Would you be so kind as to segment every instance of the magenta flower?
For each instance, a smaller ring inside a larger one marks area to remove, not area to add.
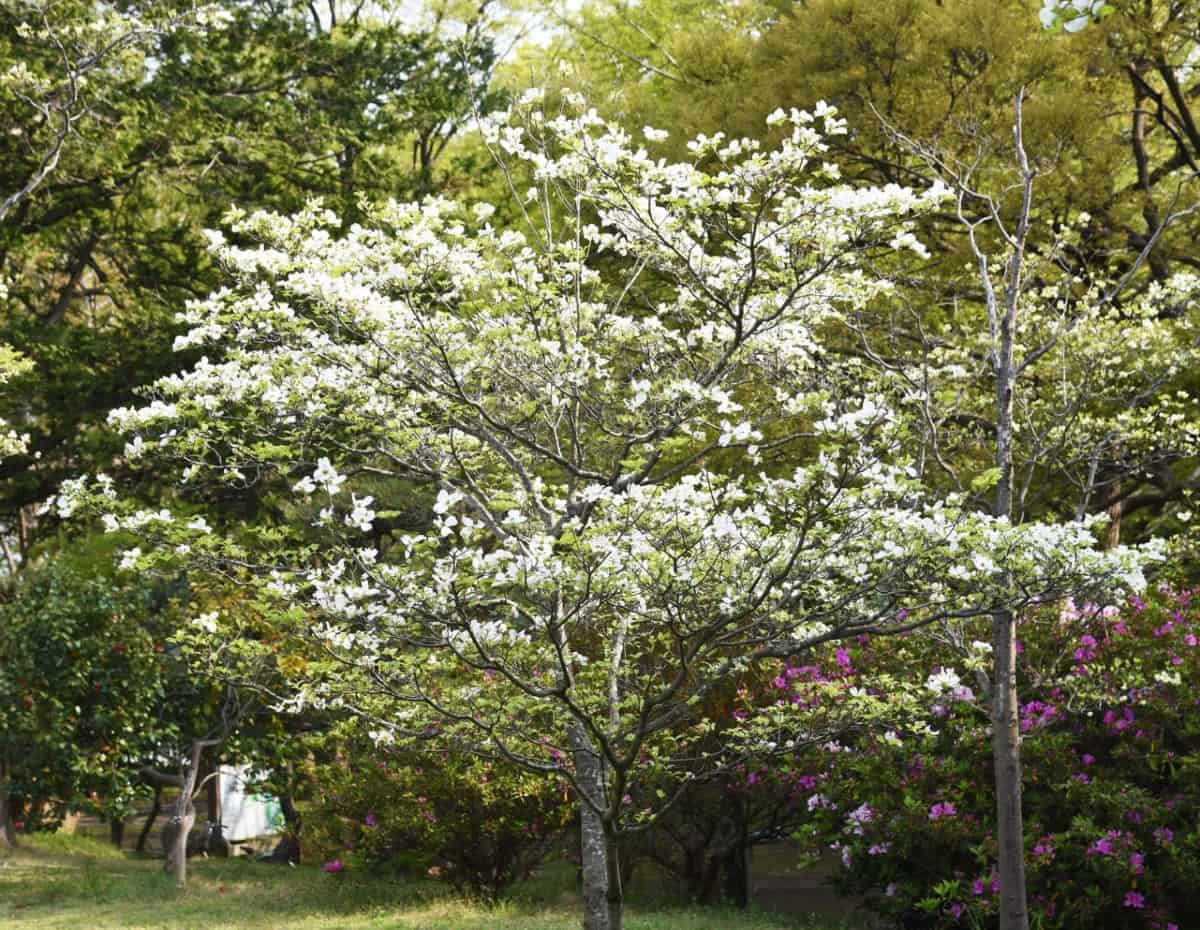
[[[836,659],[836,663],[840,668],[849,669],[851,665],[851,659],[849,651],[843,647],[837,647],[835,655]]]
[[[1131,854],[1129,862],[1134,875],[1140,875],[1144,873],[1144,855],[1135,852]]]
[[[983,896],[985,889],[985,883],[983,879],[977,877],[972,884],[972,891],[975,896]]]
[[[342,872],[345,868],[345,864],[340,860],[336,859],[327,862],[322,866],[322,870],[327,874],[334,874]]]
[[[931,806],[929,813],[929,820],[947,819],[955,817],[957,812],[954,804],[950,802],[940,802]]]
[[[1124,901],[1124,906],[1128,908],[1139,909],[1143,909],[1145,905],[1145,898],[1141,893],[1134,891],[1130,891],[1125,894]]]
[[[1088,855],[1110,855],[1115,851],[1111,840],[1105,837],[1094,842],[1088,850]]]
[[[875,812],[868,804],[864,803],[847,815],[847,822],[856,834],[862,835],[864,825],[872,822],[875,818]]]
[[[1086,766],[1090,766],[1095,763],[1096,760],[1093,754],[1088,753],[1084,753],[1080,759],[1082,765]]]
[[[1054,846],[1048,840],[1044,840],[1036,844],[1032,849],[1033,856],[1048,856],[1054,859],[1055,853]]]
[[[377,820],[376,815],[372,812],[368,812],[364,819],[364,825],[369,828],[373,828],[377,826]]]
[[[1170,845],[1173,839],[1173,831],[1167,827],[1161,827],[1154,830],[1154,835],[1159,844],[1165,846]]]
[[[956,920],[960,919],[967,907],[961,902],[953,902],[950,906],[949,910],[954,919]]]

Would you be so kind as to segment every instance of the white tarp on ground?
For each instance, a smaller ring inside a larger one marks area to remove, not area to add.
[[[251,791],[247,783],[247,766],[221,766],[220,773],[221,811],[222,833],[225,839],[235,842],[278,833],[282,830],[284,823],[281,807],[277,799],[270,795]]]

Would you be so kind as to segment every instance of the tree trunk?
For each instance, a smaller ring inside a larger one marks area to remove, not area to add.
[[[8,776],[6,767],[0,762],[0,850],[9,850],[17,846],[17,840],[15,828],[11,814],[11,806],[9,796],[10,780]]]
[[[195,819],[195,809],[191,801],[190,785],[185,785],[174,804],[171,815],[164,830],[164,844],[167,855],[165,870],[174,874],[177,887],[185,888],[187,875],[187,844]]]
[[[993,753],[999,850],[1000,903],[999,930],[1029,930],[1025,872],[1016,660],[1016,629],[1014,613],[1006,607],[993,613]],[[1023,259],[1032,209],[1033,184],[1036,173],[1030,166],[1023,142],[1022,104],[1026,93],[1022,87],[1015,99],[1014,143],[1022,178],[1022,204],[1008,264],[1004,306],[998,313],[985,262],[981,264],[995,337],[993,361],[996,393],[996,463],[999,474],[993,516],[1014,523],[1014,405],[1018,371],[1014,357],[1022,288]],[[1012,574],[1002,566],[997,579],[1003,592],[1013,589]]]
[[[301,833],[303,825],[302,816],[295,806],[293,797],[291,793],[284,793],[279,797],[281,809],[287,829],[298,839]]]
[[[120,849],[123,843],[125,826],[125,818],[114,816],[110,818],[110,838],[113,845]]]
[[[1028,930],[1029,921],[1025,891],[1024,844],[1018,703],[1016,675],[1016,625],[1011,611],[1001,611],[993,616],[994,681],[993,710],[993,756],[997,811],[997,833],[999,842],[1000,930]]]
[[[230,843],[224,838],[222,818],[220,760],[215,758],[210,766],[206,788],[207,818],[207,854],[220,858],[229,858],[231,851]]]
[[[578,724],[571,728],[570,735],[577,782],[580,792],[580,811],[583,919],[584,930],[620,930],[622,906],[618,859],[615,845],[610,838],[600,811],[607,808],[607,792],[602,762],[586,732]]]
[[[1106,542],[1106,549],[1115,549],[1120,545],[1121,535],[1121,523],[1123,511],[1123,502],[1121,498],[1122,484],[1119,478],[1113,482],[1111,493],[1115,499],[1109,508],[1109,521]]]
[[[162,789],[161,785],[156,785],[154,798],[152,806],[140,833],[135,848],[137,852],[142,853],[145,851],[145,845],[150,833],[160,814],[162,809]]]
[[[748,907],[750,895],[750,869],[751,847],[744,844],[738,844],[726,852],[721,859],[721,866],[723,878],[722,897],[742,910]]]
[[[219,740],[193,740],[190,759],[183,777],[179,795],[175,803],[168,826],[173,833],[164,830],[164,843],[170,842],[167,864],[167,869],[174,872],[177,886],[181,888],[186,886],[187,864],[187,844],[196,815],[193,803],[204,748],[219,744]]]

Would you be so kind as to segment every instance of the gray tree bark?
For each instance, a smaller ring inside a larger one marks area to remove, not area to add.
[[[1000,907],[1000,930],[1029,930],[1024,852],[1020,742],[1016,664],[1016,624],[1012,610],[1000,610],[993,614],[993,752],[999,849]],[[993,334],[993,366],[996,388],[996,464],[999,474],[993,515],[1013,521],[1013,486],[1014,398],[1018,373],[1014,353],[1021,295],[1024,252],[1030,223],[1034,177],[1023,142],[1022,104],[1025,94],[1023,87],[1015,99],[1014,143],[1022,180],[1022,205],[1016,228],[1009,240],[1011,252],[1007,270],[1003,307],[997,307],[984,260],[980,263],[989,300],[989,318]],[[1002,591],[1012,587],[1012,574],[1002,567],[999,579]]]
[[[168,850],[166,870],[174,873],[177,887],[185,887],[187,874],[187,842],[196,817],[193,799],[196,791],[203,749],[219,744],[217,739],[193,740],[188,767],[181,780],[180,792],[164,831],[164,848]]]
[[[603,765],[592,741],[581,725],[576,724],[569,730],[577,785],[579,790],[581,845],[583,920],[584,930],[621,930],[622,902],[618,861],[615,848],[601,812],[608,808],[607,787]]]

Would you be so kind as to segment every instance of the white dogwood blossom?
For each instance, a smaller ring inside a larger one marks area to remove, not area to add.
[[[1043,0],[1043,6],[1039,13],[1039,19],[1045,29],[1062,29],[1070,33],[1078,32],[1112,12],[1114,6],[1107,0]]]

